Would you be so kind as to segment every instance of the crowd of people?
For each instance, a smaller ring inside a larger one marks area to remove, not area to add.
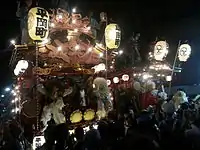
[[[155,106],[150,105],[139,113],[134,112],[133,107],[129,107],[127,111],[123,114],[116,110],[109,112],[106,118],[95,123],[99,126],[95,127],[91,125],[89,130],[86,133],[83,127],[77,127],[72,135],[69,131],[67,124],[61,124],[55,127],[53,121],[51,120],[48,127],[44,133],[44,135],[46,142],[37,150],[62,150],[66,149],[73,150],[113,150],[120,149],[118,150],[145,149],[179,149],[184,148],[191,149],[200,149],[200,126],[199,105],[198,98],[194,100],[185,101],[184,92],[179,91],[179,105],[176,110],[176,102],[174,97],[169,101],[165,101],[159,98]],[[23,131],[15,120],[5,125],[4,128],[3,133],[1,133],[1,150],[22,150],[31,149],[31,145],[23,135]]]

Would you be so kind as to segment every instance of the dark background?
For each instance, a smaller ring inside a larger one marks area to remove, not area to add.
[[[170,52],[168,57],[172,60],[174,56],[177,46],[179,40],[188,40],[192,48],[192,54],[190,58],[187,63],[183,64],[183,72],[181,73],[175,83],[181,85],[195,84],[199,84],[200,80],[200,70],[199,66],[200,62],[200,15],[200,2],[197,0],[170,0],[166,1],[164,0],[160,1],[148,0],[134,0],[130,1],[122,0],[124,1],[104,0],[69,0],[71,7],[77,6],[79,11],[85,14],[90,10],[94,12],[96,17],[99,17],[99,13],[103,11],[107,12],[109,17],[116,21],[122,29],[123,33],[123,41],[126,41],[132,34],[132,32],[141,32],[141,42],[140,51],[144,59],[149,51],[149,44],[157,38],[163,38],[167,40],[169,44],[170,48]],[[2,1],[1,6],[0,12],[1,16],[0,31],[0,67],[1,71],[0,78],[0,87],[7,85],[12,82],[11,71],[8,66],[11,54],[12,47],[9,47],[9,43],[11,39],[16,38],[20,35],[19,20],[15,16],[17,5],[16,0],[8,0],[6,1]],[[45,0],[39,0],[44,2]],[[46,0],[48,2],[51,0]]]

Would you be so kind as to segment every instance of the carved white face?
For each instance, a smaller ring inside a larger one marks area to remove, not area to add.
[[[178,53],[178,57],[180,61],[186,62],[190,56],[191,52],[191,48],[190,45],[186,44],[182,44],[179,48]]]
[[[168,43],[165,41],[158,41],[155,46],[154,49],[154,56],[155,60],[161,61],[167,56],[168,52]]]

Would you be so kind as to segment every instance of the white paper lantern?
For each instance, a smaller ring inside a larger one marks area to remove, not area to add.
[[[166,41],[159,41],[155,44],[154,51],[154,59],[159,61],[163,61],[163,59],[167,56],[168,52],[168,47],[169,49],[168,44]]]
[[[17,62],[19,63],[16,65],[20,67],[19,68],[26,70],[27,69],[29,65],[27,61],[25,60],[21,60]]]
[[[122,80],[124,81],[128,81],[129,79],[129,75],[125,74],[122,76]]]
[[[113,80],[113,81],[115,84],[119,83],[119,78],[118,77],[114,77]]]
[[[166,81],[168,82],[172,81],[172,76],[166,76]]]
[[[112,83],[111,82],[110,80],[107,80],[107,84],[108,86]]]
[[[49,15],[47,11],[43,8],[37,7],[33,8],[31,8],[28,13],[28,32],[31,39],[35,41],[42,41],[46,39],[47,39],[49,32]]]
[[[24,73],[27,68],[28,68],[29,64],[26,60],[22,60],[18,61],[18,62],[14,70],[14,74],[17,76],[22,73]]]
[[[19,69],[17,68],[15,68],[14,71],[14,75],[18,76],[20,73]]]
[[[186,62],[190,56],[191,52],[191,46],[187,44],[182,44],[179,48],[178,53],[178,57],[180,61]]]

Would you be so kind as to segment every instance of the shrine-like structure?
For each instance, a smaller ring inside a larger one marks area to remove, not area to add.
[[[41,15],[38,15],[38,11],[33,9],[41,9],[40,11],[44,13],[45,10],[41,8],[33,8],[28,15],[28,27],[26,35],[27,39],[23,40],[27,42],[15,46],[11,62],[16,80],[16,88],[18,92],[15,96],[21,99],[17,103],[20,107],[20,114],[23,121],[28,124],[36,124],[41,131],[45,129],[49,120],[53,119],[56,124],[67,123],[69,124],[71,129],[79,125],[86,126],[105,116],[108,111],[113,107],[110,99],[110,95],[106,80],[102,77],[98,77],[95,73],[99,63],[111,60],[113,56],[108,52],[106,50],[106,46],[102,43],[97,43],[97,30],[95,25],[91,22],[92,18],[84,17],[76,13],[70,13],[62,9],[58,9],[50,10],[48,24],[49,28],[44,30],[37,31],[38,26],[42,26],[45,28],[46,23],[40,22],[42,19]],[[47,32],[48,29],[49,36],[40,42],[34,41],[30,38],[30,34],[36,37],[46,36],[43,31]],[[35,24],[36,28],[32,34],[31,31],[34,25],[34,17],[41,17],[40,21]],[[105,64],[103,69],[97,71],[105,70]]]

